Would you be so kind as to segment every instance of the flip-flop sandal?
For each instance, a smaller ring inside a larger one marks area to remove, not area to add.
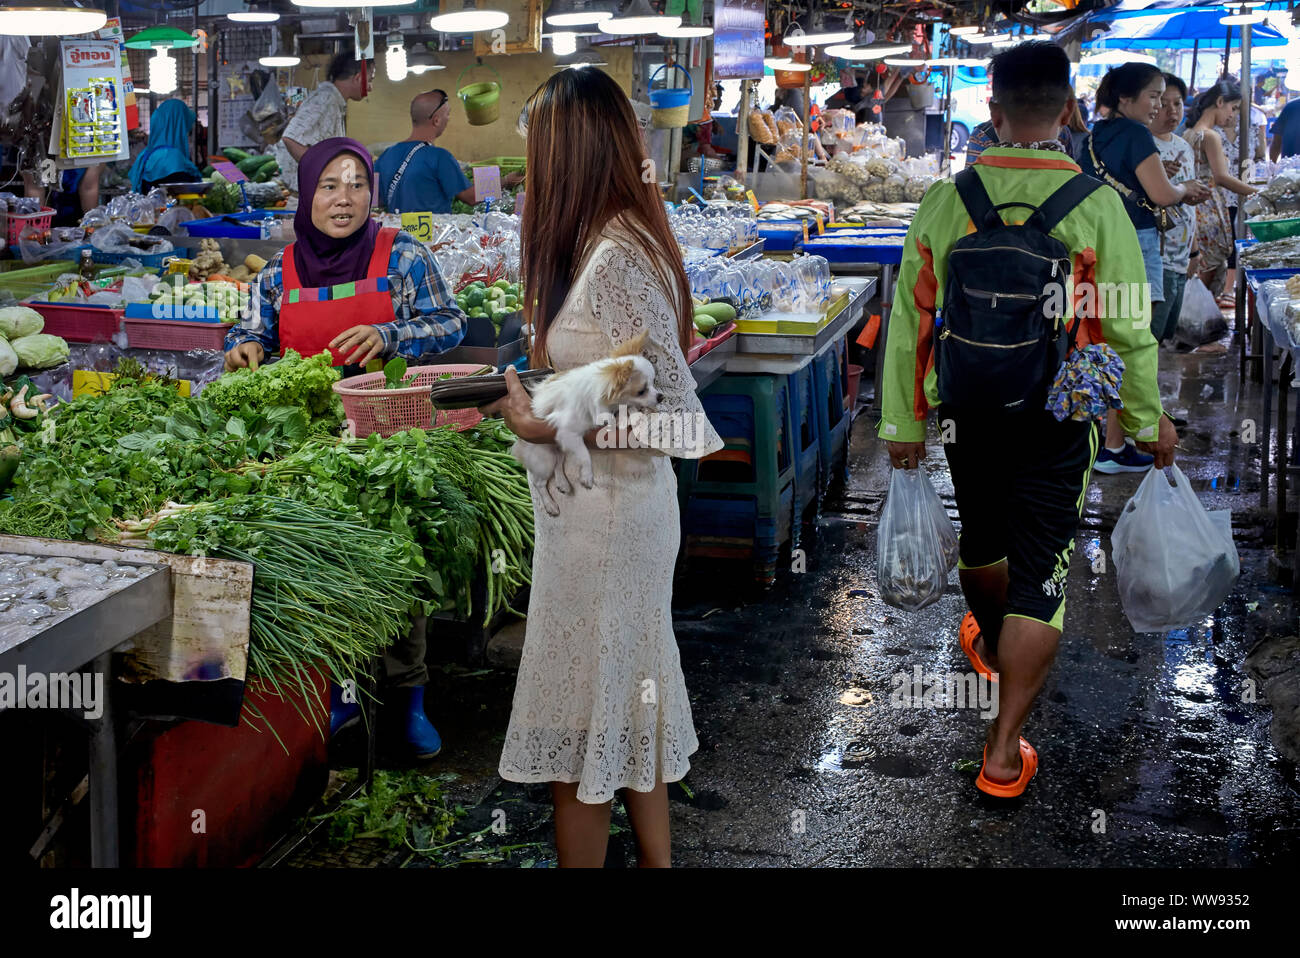
[[[991,682],[999,682],[998,673],[992,671],[989,667],[975,651],[974,644],[980,635],[980,629],[972,613],[968,611],[963,618],[959,631],[959,641],[962,649],[972,666],[981,677]]]
[[[983,792],[992,796],[1002,798],[1014,798],[1023,794],[1038,768],[1038,756],[1036,751],[1026,739],[1019,737],[1019,749],[1022,761],[1022,770],[1016,782],[1006,783],[996,782],[986,777],[983,764],[976,780],[976,787]],[[984,761],[987,762],[987,744],[984,750]]]

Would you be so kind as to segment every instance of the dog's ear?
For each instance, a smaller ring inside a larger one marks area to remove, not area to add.
[[[612,363],[601,369],[605,380],[605,388],[602,400],[607,403],[613,403],[626,388],[635,371],[635,364],[632,359],[625,359],[616,363]]]
[[[613,357],[635,356],[640,355],[648,338],[648,331],[642,331],[629,340],[615,348],[612,354]]]

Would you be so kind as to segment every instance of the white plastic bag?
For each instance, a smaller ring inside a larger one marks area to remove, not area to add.
[[[958,534],[941,501],[925,473],[919,469],[915,470],[921,474],[922,497],[931,518],[934,523],[944,561],[945,572],[950,571],[957,566],[959,545]]]
[[[1231,590],[1240,572],[1240,563],[1231,532],[1231,515],[1228,511],[1206,512],[1192,490],[1184,473],[1175,465],[1163,471],[1151,469],[1117,521],[1112,540],[1119,595],[1125,613],[1136,632],[1155,632],[1190,627],[1215,610]]]
[[[1192,277],[1187,281],[1176,327],[1176,338],[1190,345],[1198,346],[1218,339],[1226,329],[1226,323],[1214,296],[1198,277]]]
[[[888,604],[910,611],[918,610],[938,600],[946,588],[948,567],[938,525],[925,495],[928,482],[920,470],[893,469],[887,498],[877,533],[877,576],[882,598]]]

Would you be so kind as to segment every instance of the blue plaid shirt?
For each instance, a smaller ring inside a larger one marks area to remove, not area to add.
[[[408,359],[418,359],[423,355],[442,352],[457,346],[464,337],[466,316],[458,307],[429,249],[405,231],[395,235],[388,266],[389,285],[395,321],[375,325],[383,337],[385,357],[400,355]],[[275,254],[259,274],[245,319],[228,331],[225,341],[226,351],[246,342],[258,342],[268,355],[279,349],[278,318],[283,292],[282,251]]]

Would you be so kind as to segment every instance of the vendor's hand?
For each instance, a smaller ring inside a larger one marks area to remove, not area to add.
[[[483,415],[501,415],[507,427],[519,438],[529,442],[544,443],[554,441],[554,430],[546,421],[535,416],[532,410],[532,399],[523,386],[514,367],[508,365],[504,373],[507,389],[507,396],[479,409]]]
[[[1178,441],[1178,436],[1172,421],[1169,417],[1162,415],[1159,422],[1159,430],[1157,442],[1135,442],[1136,446],[1139,450],[1153,455],[1155,459],[1154,468],[1161,469],[1174,463],[1176,446]]]
[[[892,468],[914,469],[919,467],[919,462],[927,457],[925,442],[898,442],[888,441],[887,446]]]
[[[384,345],[382,334],[374,325],[359,325],[346,330],[329,342],[330,348],[344,353],[344,365],[362,365],[381,355]]]
[[[501,182],[504,187],[513,187],[524,181],[525,177],[523,173],[516,172],[506,175]]]
[[[226,371],[247,367],[256,370],[264,358],[265,354],[263,347],[258,343],[253,341],[246,341],[225,352],[224,367]]]

